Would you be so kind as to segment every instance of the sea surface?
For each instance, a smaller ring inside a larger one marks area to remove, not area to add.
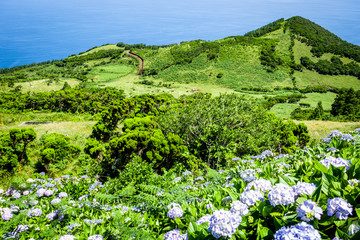
[[[324,27],[349,42],[360,45],[360,1],[346,0],[254,0],[250,1],[236,0],[183,0],[179,1],[159,0],[148,1],[142,0],[64,0],[60,1],[46,0],[0,0],[0,68],[4,68],[56,59],[62,59],[72,54],[77,54],[93,47],[109,43],[114,44],[121,42],[130,43],[143,43],[151,45],[169,44],[198,39],[207,40],[214,40],[234,35],[241,35],[280,18],[288,18],[294,16],[302,16]]]

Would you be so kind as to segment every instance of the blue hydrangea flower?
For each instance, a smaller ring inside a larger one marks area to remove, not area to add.
[[[342,134],[343,133],[338,130],[335,130],[331,131],[329,135],[328,136],[328,137],[333,138],[334,137],[338,137],[342,135]]]
[[[350,179],[352,180],[348,180],[349,185],[352,187],[353,187],[357,186],[360,182],[358,179]]]
[[[37,190],[36,193],[37,196],[40,197],[44,195],[46,191],[46,189],[41,188]]]
[[[34,208],[36,209],[32,209],[27,212],[27,216],[32,217],[38,217],[42,215],[42,210],[38,208]]]
[[[247,182],[252,182],[250,181],[256,180],[256,176],[255,171],[254,169],[247,169],[245,170],[240,172],[240,175],[243,180]]]
[[[245,189],[246,191],[253,190],[257,190],[262,192],[265,193],[270,190],[271,190],[273,186],[269,180],[261,179],[257,179],[259,180],[255,180],[247,184],[246,188]]]
[[[242,220],[241,216],[236,214],[231,213],[230,211],[220,210],[214,212],[210,219],[208,231],[210,231],[215,238],[226,237],[230,237],[235,233],[237,228],[240,224]]]
[[[347,171],[350,167],[351,162],[340,157],[337,158],[330,156],[329,157],[322,160],[319,162],[322,164],[326,167],[329,168],[331,163],[334,167],[340,167],[345,166],[345,171]]]
[[[279,183],[274,186],[274,189],[269,192],[269,199],[272,206],[283,205],[289,205],[295,202],[295,194],[292,188],[285,184]]]
[[[174,207],[168,211],[167,216],[172,219],[179,218],[181,218],[183,215],[183,210],[181,208],[177,207]]]
[[[64,235],[60,237],[59,240],[75,240],[75,236],[71,235]]]
[[[98,235],[95,235],[89,236],[87,240],[103,240],[104,239],[102,235],[96,234]]]
[[[192,173],[190,171],[186,171],[182,173],[182,175],[187,176],[187,175],[191,175]]]
[[[229,196],[226,197],[222,199],[222,204],[227,205],[229,203],[231,202],[229,201],[232,201],[231,197]]]
[[[352,213],[352,205],[350,204],[344,199],[337,197],[338,198],[328,199],[327,204],[327,214],[330,216],[336,215],[338,219],[343,220],[347,219],[349,214],[350,216]]]
[[[351,236],[358,232],[359,230],[360,232],[360,226],[358,221],[354,221],[354,223],[353,221],[349,227],[348,231],[348,235]]]
[[[286,227],[284,226],[280,229],[274,234],[274,240],[321,240],[321,236],[319,232],[311,225],[308,224],[304,222],[302,222],[298,224],[290,227]]]
[[[180,182],[182,179],[181,177],[178,177],[174,179],[173,182],[176,183]]]
[[[311,183],[302,182],[298,182],[296,185],[292,186],[292,188],[295,194],[295,196],[306,195],[312,195],[313,193],[316,189],[317,188],[315,184]]]
[[[212,215],[208,215],[210,214],[206,215],[202,217],[197,221],[196,222],[197,225],[200,225],[205,222],[209,222],[211,217],[212,217]]]
[[[58,198],[64,198],[68,197],[68,194],[65,192],[60,192],[58,196],[60,197]]]
[[[234,213],[232,214],[237,214],[241,216],[245,215],[249,213],[248,207],[249,206],[239,201],[234,201],[231,203],[231,207],[230,212]]]
[[[53,212],[48,214],[47,213],[46,218],[47,218],[51,221],[53,221],[56,216],[57,218],[58,213],[57,215],[57,212]]]
[[[340,140],[349,142],[354,140],[355,138],[350,134],[343,134],[340,139]]]
[[[164,240],[187,240],[188,238],[187,234],[185,233],[186,234],[181,234],[180,229],[174,229],[176,230],[172,230],[168,232],[164,235]]]
[[[329,152],[333,152],[334,153],[340,151],[334,147],[329,147],[331,148],[327,148],[326,151]]]
[[[5,211],[2,215],[3,216],[1,216],[3,221],[8,221],[12,219],[13,218],[13,214],[9,211]]]
[[[299,206],[296,210],[298,215],[301,219],[302,220],[308,222],[315,219],[313,218],[320,220],[322,213],[323,215],[323,210],[319,207],[318,207],[316,203],[311,200],[308,200],[303,203],[299,205]]]
[[[60,198],[56,198],[52,200],[51,199],[51,203],[50,201],[51,205],[55,205],[60,203],[61,201],[61,199]]]
[[[241,193],[240,197],[240,201],[245,204],[249,206],[255,205],[257,201],[264,201],[264,198],[263,193],[257,190],[249,190],[242,193]]]

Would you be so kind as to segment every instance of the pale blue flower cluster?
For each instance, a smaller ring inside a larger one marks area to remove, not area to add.
[[[181,234],[180,229],[174,229],[176,230],[172,230],[168,232],[164,235],[164,240],[187,240],[188,238],[187,234],[185,233],[186,234]]]
[[[102,235],[97,234],[95,235],[89,236],[87,240],[103,240],[104,239]]]
[[[329,157],[322,160],[319,162],[322,164],[326,167],[329,168],[331,163],[334,167],[345,167],[345,171],[347,171],[350,167],[351,162],[340,157],[337,158],[330,156]]]
[[[340,139],[340,140],[349,142],[354,140],[355,138],[350,134],[343,134]]]
[[[358,221],[354,221],[354,223],[353,221],[349,227],[348,231],[348,235],[351,236],[360,231],[360,225]]]
[[[319,232],[311,225],[308,224],[304,222],[302,222],[298,224],[290,227],[286,227],[284,226],[280,229],[274,234],[274,240],[321,240],[321,236]]]
[[[196,222],[197,225],[200,225],[205,222],[209,222],[211,217],[213,216],[208,214],[202,217],[197,221]]]
[[[319,207],[318,207],[316,203],[311,200],[308,200],[303,203],[299,205],[299,206],[296,210],[298,217],[302,218],[300,219],[307,222],[308,222],[315,219],[313,218],[320,220],[322,213],[323,215],[323,210]]]
[[[27,212],[27,216],[32,217],[38,217],[42,215],[42,210],[38,208],[34,208],[36,209],[32,209]]]
[[[59,240],[75,240],[75,236],[71,235],[64,235],[60,237]]]
[[[178,207],[176,206],[174,207],[168,211],[167,216],[172,219],[179,218],[181,218],[183,215],[183,211],[181,207]]]
[[[269,198],[269,200],[272,206],[283,205],[289,205],[295,202],[295,194],[292,188],[292,187],[291,187],[285,184],[279,183],[275,185],[273,190],[270,191],[268,196]]]
[[[247,182],[252,182],[250,181],[256,180],[256,176],[255,171],[254,169],[247,169],[245,170],[240,172],[240,175],[243,180]]]
[[[297,182],[297,184],[293,186],[292,187],[293,190],[295,194],[295,196],[306,195],[312,195],[316,189],[317,188],[315,184],[311,183],[301,182]]]
[[[237,228],[240,224],[242,219],[240,215],[236,214],[231,213],[233,212],[222,210],[216,210],[212,216],[210,218],[208,231],[210,231],[215,238],[226,237],[230,237],[235,233]]]
[[[244,191],[240,196],[240,201],[248,206],[250,206],[255,205],[257,201],[264,201],[264,198],[263,193],[257,190],[247,190],[249,191]]]
[[[336,215],[338,219],[343,220],[347,219],[349,214],[350,216],[352,213],[352,205],[350,204],[344,199],[337,197],[338,198],[328,199],[327,204],[327,214],[330,216]]]
[[[335,130],[331,131],[329,135],[327,136],[331,138],[336,137],[340,137],[342,134],[343,133],[338,130]]]
[[[252,190],[258,190],[263,192],[264,193],[272,189],[272,185],[270,181],[269,180],[261,179],[257,179],[259,180],[255,180],[247,184],[245,191]]]
[[[249,206],[239,201],[234,201],[231,203],[231,207],[230,212],[234,213],[232,214],[237,214],[242,216],[248,214],[249,212],[248,207]]]

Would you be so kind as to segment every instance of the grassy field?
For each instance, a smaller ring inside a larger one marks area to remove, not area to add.
[[[311,138],[316,140],[318,141],[322,138],[326,137],[330,132],[330,131],[337,130],[344,132],[352,131],[358,128],[360,128],[360,122],[340,122],[324,121],[320,121],[313,120],[309,121],[293,121],[298,124],[300,123],[304,123],[308,127],[309,133]]]
[[[42,79],[44,80],[39,80],[28,82],[26,82],[16,83],[15,86],[21,86],[21,91],[24,93],[31,91],[32,92],[42,92],[57,91],[61,89],[64,85],[65,82],[69,82],[67,83],[72,87],[74,87],[79,84],[79,81],[75,79],[61,79],[58,81],[51,81],[50,83],[48,79]],[[1,92],[8,92],[13,89],[5,85],[0,87]]]
[[[109,45],[99,46],[101,47],[96,47],[92,49],[89,51],[87,51],[83,53],[79,54],[79,56],[87,55],[88,54],[93,53],[100,50],[106,50],[117,49],[121,49],[115,44],[107,44]]]

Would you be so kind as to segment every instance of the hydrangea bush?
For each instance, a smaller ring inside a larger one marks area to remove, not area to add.
[[[228,159],[231,167],[219,170],[209,169],[205,171],[178,168],[159,176],[154,173],[149,184],[130,184],[119,189],[113,179],[102,183],[98,177],[64,175],[57,178],[51,178],[45,174],[37,174],[24,182],[0,189],[0,238],[7,239],[164,239],[323,239],[360,239],[360,129],[346,134],[334,130],[320,143],[288,155],[276,155],[270,150],[256,156],[234,160],[233,156]]]

